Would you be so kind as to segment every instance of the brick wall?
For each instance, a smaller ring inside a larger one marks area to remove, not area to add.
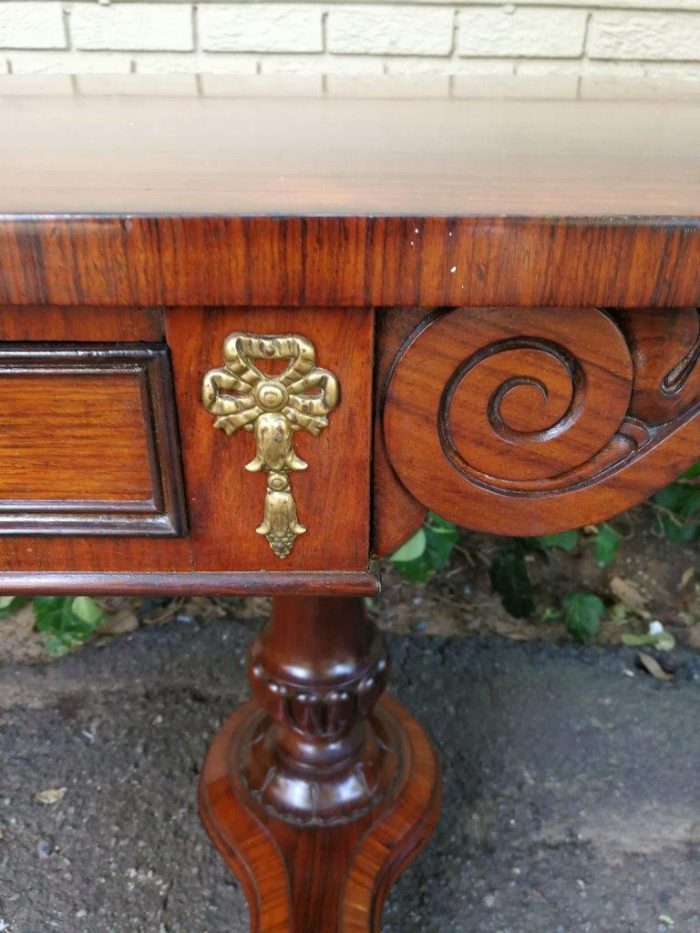
[[[61,2],[57,0],[0,0],[0,71],[19,73],[198,73],[227,74],[279,73],[343,75],[418,74],[423,76],[532,75],[675,77],[700,80],[700,0],[584,0],[496,3],[483,0],[477,3],[404,0],[393,3],[360,2],[221,2],[213,0],[191,4],[182,0],[118,0],[114,2]]]

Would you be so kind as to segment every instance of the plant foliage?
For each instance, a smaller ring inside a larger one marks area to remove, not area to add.
[[[579,548],[593,545],[596,564],[603,569],[615,561],[623,540],[621,536],[608,522],[599,525],[530,538],[509,538],[493,557],[490,568],[490,579],[493,590],[499,595],[506,610],[516,618],[526,618],[536,613],[535,593],[528,569],[527,553],[535,551],[544,554],[558,550],[572,552]],[[651,501],[662,533],[671,542],[691,542],[700,539],[700,461],[675,482],[658,492]],[[458,532],[454,525],[431,513],[424,526],[390,558],[405,578],[414,582],[424,582],[446,565],[458,539]],[[600,596],[586,592],[573,592],[564,596],[559,607],[550,607],[544,611],[542,618],[563,620],[572,638],[580,642],[590,641],[597,633],[606,608]],[[658,635],[625,635],[622,640],[631,645],[652,645],[668,651],[672,636],[665,633],[665,637]]]
[[[104,619],[103,611],[93,599],[87,596],[67,597],[36,597],[31,600],[24,597],[0,596],[0,618],[12,614],[31,602],[34,614],[36,629],[44,635],[47,650],[54,655],[62,655],[87,641]]]
[[[459,536],[457,526],[430,512],[425,523],[411,538],[390,557],[390,561],[395,564],[404,578],[412,582],[424,583],[436,572],[442,570],[448,563]]]

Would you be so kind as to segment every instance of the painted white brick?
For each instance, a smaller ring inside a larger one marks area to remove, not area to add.
[[[586,59],[560,60],[538,60],[517,62],[516,73],[522,76],[554,76],[565,75],[607,77],[626,79],[643,77],[645,73],[644,67],[641,63],[625,62],[591,61]]]
[[[262,74],[312,74],[353,76],[354,75],[383,75],[383,64],[381,58],[369,56],[365,57],[341,57],[324,55],[310,56],[274,56],[270,55],[262,58],[260,63]]]
[[[379,76],[372,79],[368,78],[357,80],[345,76],[329,75],[326,82],[327,92],[330,96],[362,98],[425,98],[448,97],[450,92],[450,78],[446,75],[388,77],[390,76]]]
[[[589,33],[588,53],[591,58],[653,60],[700,60],[700,14],[665,12],[619,12],[607,11],[593,14]]]
[[[253,55],[230,55],[219,53],[210,55],[193,53],[170,54],[146,53],[141,53],[133,56],[136,72],[147,74],[255,74],[257,70],[258,58]]]
[[[463,56],[503,56],[568,57],[581,55],[584,44],[587,14],[586,10],[561,9],[524,8],[508,6],[500,8],[475,7],[462,9],[459,14],[458,53]]]
[[[422,55],[449,55],[452,49],[454,14],[453,10],[428,7],[422,8],[378,5],[362,7],[331,8],[327,16],[328,50],[333,53],[344,54]]]
[[[128,73],[131,68],[131,61],[128,55],[120,53],[85,53],[63,52],[28,52],[14,51],[9,53],[12,72],[18,74],[113,74]]]
[[[70,30],[74,47],[81,50],[166,50],[181,51],[193,49],[192,11],[189,5],[170,3],[152,3],[131,2],[108,5],[77,3],[72,6],[70,14]]]
[[[385,67],[388,74],[397,75],[483,75],[496,74],[501,75],[512,74],[514,70],[514,61],[506,59],[491,59],[419,58],[399,57],[386,59]]]
[[[37,95],[42,97],[73,96],[74,92],[73,80],[69,75],[53,76],[48,80],[40,75],[24,75],[18,76],[13,74],[6,77],[0,76],[0,97],[31,96]]]
[[[576,97],[579,79],[573,76],[561,78],[553,81],[545,77],[526,77],[489,75],[481,76],[458,75],[452,79],[452,92],[454,97],[467,98],[478,98],[529,99],[533,98],[556,99],[568,99]]]
[[[321,52],[323,47],[321,7],[308,4],[208,4],[199,6],[199,29],[202,48],[209,51],[260,52],[264,53],[285,52]]]
[[[198,92],[196,76],[191,74],[180,74],[166,77],[157,75],[140,76],[133,74],[109,76],[95,74],[91,75],[81,75],[76,78],[77,89],[80,94],[104,96],[102,95],[180,97],[196,96]]]
[[[672,82],[700,82],[700,0],[514,0],[506,5],[499,0],[417,0],[263,0],[0,0],[0,75],[8,70],[23,74],[125,74],[132,69],[144,74],[221,75],[220,93],[240,93],[241,84],[225,75],[281,74],[290,76],[282,91],[292,96],[305,91],[296,81],[307,74],[316,94],[319,74],[327,77],[321,87],[330,94],[353,95],[351,76],[366,75],[366,90],[358,84],[358,94],[387,94],[390,83],[372,81],[382,75],[416,75],[415,93],[441,94],[448,78],[455,94],[487,93],[485,76],[517,74],[535,90],[520,89],[517,94],[547,93],[547,76],[575,79],[588,96],[607,94],[613,85],[622,93],[645,93],[636,78],[664,89]],[[590,18],[587,51],[583,49],[586,19]],[[558,85],[567,95],[569,83],[563,79]],[[324,16],[328,43],[324,50]],[[257,93],[252,82],[246,93]],[[100,87],[97,79],[88,86]]]
[[[653,78],[667,78],[673,80],[683,80],[700,81],[700,65],[697,63],[691,63],[666,62],[662,63],[646,65],[644,70],[646,75]]]
[[[62,9],[60,3],[26,1],[24,2],[0,2],[0,47],[7,48],[46,49],[59,49],[67,47]]]
[[[629,81],[612,77],[594,76],[583,76],[579,82],[579,93],[582,98],[607,100],[612,99],[619,101],[626,97],[633,100],[644,99],[661,99],[665,101],[676,98],[682,98],[688,95],[697,101],[698,85],[694,82],[653,80]]]
[[[201,84],[205,96],[218,97],[266,97],[272,90],[275,95],[296,98],[319,97],[323,95],[323,79],[321,75],[290,75],[283,78],[279,76],[266,76],[202,75]]]

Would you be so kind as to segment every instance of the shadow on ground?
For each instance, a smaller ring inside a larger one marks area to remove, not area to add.
[[[393,689],[434,736],[445,771],[446,790],[442,821],[431,846],[394,887],[385,914],[384,933],[697,933],[700,929],[700,662],[692,655],[682,658],[673,684],[658,682],[634,668],[634,655],[625,650],[561,648],[496,640],[410,636],[393,638]],[[132,637],[85,650],[54,665],[0,669],[0,929],[10,933],[241,933],[248,930],[245,901],[199,827],[195,807],[197,772],[208,742],[221,720],[245,696],[244,653],[251,628],[233,620],[202,625],[174,625],[137,631]],[[62,799],[42,804],[36,796],[51,789]]]

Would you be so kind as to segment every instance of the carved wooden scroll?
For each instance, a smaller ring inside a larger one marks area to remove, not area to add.
[[[508,534],[542,534],[602,520],[641,500],[674,478],[700,456],[700,315],[696,309],[605,311],[594,309],[534,309],[458,309],[429,316],[413,331],[396,358],[386,394],[383,425],[390,460],[401,481],[419,502],[449,519],[473,529]]]

